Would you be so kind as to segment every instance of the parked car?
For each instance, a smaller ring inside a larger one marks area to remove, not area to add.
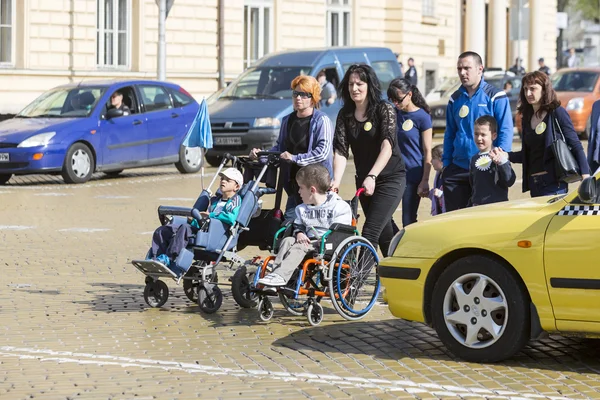
[[[573,123],[576,132],[578,132],[581,139],[588,139],[590,134],[591,126],[591,111],[593,103],[600,98],[600,67],[590,67],[588,68],[572,68],[562,69],[551,75],[551,81],[554,89],[561,104],[567,111]],[[516,125],[520,135],[522,134],[521,119],[520,114],[516,119]]]
[[[453,211],[403,229],[394,237],[389,250],[392,255],[380,262],[379,273],[386,291],[389,308],[394,316],[408,320],[426,323],[434,328],[447,348],[458,357],[475,362],[495,362],[510,357],[523,348],[529,339],[537,339],[547,332],[567,333],[588,336],[600,334],[600,308],[598,304],[600,285],[600,271],[595,261],[600,251],[600,226],[596,210],[600,209],[600,173],[583,181],[578,189],[569,194],[511,201]]]
[[[458,86],[460,84],[460,80],[456,76],[451,78],[446,78],[439,84],[430,91],[425,97],[425,99],[428,104],[432,104],[433,102],[438,100],[441,98],[451,89]]]
[[[319,71],[325,70],[327,79],[337,87],[348,67],[353,64],[364,63],[372,66],[381,81],[384,99],[390,82],[400,74],[399,66],[393,52],[389,48],[366,47],[344,47],[340,48],[314,49],[289,51],[268,54],[244,72],[220,93],[210,97],[208,101],[214,146],[206,155],[208,163],[215,166],[219,164],[221,156],[226,153],[237,155],[247,154],[253,148],[271,148],[277,140],[282,118],[293,111],[290,83],[298,75],[304,74],[316,77]],[[341,106],[341,102],[339,97],[332,105],[324,104],[321,109],[335,122]]]
[[[181,173],[191,173],[199,171],[202,164],[202,151],[198,148],[188,148],[183,145],[184,139],[199,109],[199,105],[187,91],[172,83],[138,80],[134,81],[93,81],[60,86],[45,92],[13,118],[0,122],[0,184],[4,184],[14,175],[37,174],[61,174],[67,183],[83,183],[89,180],[94,172],[104,172],[110,175],[117,175],[125,169],[174,163]],[[123,93],[123,103],[130,108],[129,116],[111,107],[110,98],[115,91]]]
[[[498,73],[498,71],[491,71],[484,74],[484,80],[502,91],[507,81],[513,85],[511,91],[507,93],[511,109],[514,124],[515,120],[518,98],[521,85],[521,78],[511,73]],[[461,85],[460,81],[456,81],[454,85],[445,92],[440,99],[436,101],[428,102],[431,110],[433,133],[444,133],[446,125],[446,109],[449,99],[454,92],[459,89]]]

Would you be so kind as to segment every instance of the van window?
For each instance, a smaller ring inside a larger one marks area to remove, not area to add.
[[[384,94],[387,90],[392,80],[396,78],[396,73],[395,75],[394,69],[396,65],[396,62],[388,61],[378,61],[370,63],[380,81],[382,91]]]
[[[291,98],[291,90],[290,86],[293,79],[300,75],[309,75],[311,67],[257,67],[249,69],[242,75],[238,81],[226,88],[221,98],[271,98],[278,99]]]

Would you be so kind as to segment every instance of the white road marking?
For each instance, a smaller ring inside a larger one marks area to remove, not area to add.
[[[0,194],[6,194],[13,193],[11,191],[0,191]]]
[[[36,228],[33,226],[29,226],[11,225],[0,225],[0,230],[24,230]]]
[[[81,228],[75,227],[73,228],[66,228],[58,230],[60,232],[76,232],[89,233],[102,232],[109,231],[112,229],[104,228]]]
[[[168,197],[164,198],[158,198],[159,201],[194,201],[197,199],[193,198],[187,198],[181,197],[183,198],[171,197]]]
[[[128,196],[110,195],[98,195],[100,196],[95,196],[95,198],[102,199],[127,199],[132,198],[132,196]]]
[[[65,196],[70,196],[74,195],[71,193],[60,193],[50,192],[48,193],[37,193],[33,195],[38,196],[50,196],[54,197]]]
[[[333,375],[321,375],[310,373],[295,373],[289,372],[225,368],[200,365],[199,364],[149,359],[140,359],[117,356],[26,348],[19,348],[11,346],[0,346],[0,356],[37,360],[42,362],[73,363],[83,365],[111,365],[123,367],[155,368],[170,371],[178,371],[190,373],[200,373],[215,376],[224,375],[240,377],[273,379],[287,382],[296,381],[311,383],[329,384],[336,386],[351,386],[359,388],[371,388],[390,391],[404,391],[408,393],[429,393],[437,396],[472,397],[482,396],[513,400],[526,398],[535,399],[568,400],[568,398],[562,397],[545,396],[540,394],[524,393],[502,390],[495,390],[457,386],[448,386],[435,384],[419,383],[408,380],[371,379],[356,377],[345,377]]]
[[[148,231],[144,232],[141,232],[138,234],[143,235],[147,235],[152,234],[155,232],[153,231]]]

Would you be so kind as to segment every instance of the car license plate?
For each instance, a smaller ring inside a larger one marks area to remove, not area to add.
[[[241,145],[241,137],[216,137],[215,136],[214,141],[216,145]]]
[[[10,160],[10,158],[9,153],[0,153],[0,162],[9,162]]]

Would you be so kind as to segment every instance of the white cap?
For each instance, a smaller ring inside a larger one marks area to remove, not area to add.
[[[240,187],[244,184],[243,179],[242,173],[238,170],[234,168],[229,168],[224,171],[219,174],[219,175],[227,178],[236,182]]]

